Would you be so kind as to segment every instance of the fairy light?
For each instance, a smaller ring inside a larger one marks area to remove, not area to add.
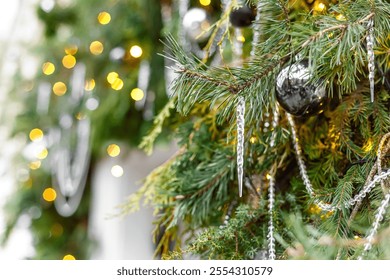
[[[76,259],[73,255],[69,254],[68,254],[64,256],[63,259],[64,260],[76,260]]]
[[[97,17],[98,21],[101,25],[105,25],[109,23],[111,20],[111,15],[107,12],[103,11],[105,12],[100,12]]]
[[[65,55],[62,60],[62,63],[65,68],[70,69],[74,67],[76,63],[76,59],[73,55],[67,54],[69,55]]]
[[[37,159],[43,160],[44,159],[48,156],[48,151],[45,147],[41,147],[38,151],[37,156],[36,154]]]
[[[50,233],[51,231],[51,233],[54,237],[58,237],[62,235],[63,233],[63,226],[61,224],[57,223],[55,223],[51,228]]]
[[[326,9],[326,5],[324,3],[320,2],[318,3],[316,2],[313,8],[315,11],[320,12],[324,11]]]
[[[56,82],[53,86],[53,91],[55,95],[60,96],[64,95],[66,93],[67,89],[66,85],[62,82]]]
[[[104,48],[103,44],[99,41],[93,41],[90,45],[89,50],[90,48],[90,52],[94,55],[99,55],[103,52]]]
[[[336,17],[337,20],[342,21],[346,21],[346,17],[342,14],[338,14]]]
[[[141,47],[137,45],[135,45],[130,48],[130,54],[132,57],[137,58],[141,57],[143,52]]]
[[[250,143],[252,143],[253,144],[257,142],[257,138],[254,136],[250,137],[250,141],[249,139]]]
[[[40,168],[41,166],[41,162],[39,159],[38,161],[34,161],[29,163],[29,168],[32,170],[36,170]]]
[[[117,72],[110,72],[109,74],[108,72],[107,79],[108,83],[112,84],[119,76]]]
[[[52,202],[56,199],[57,195],[56,191],[53,188],[49,187],[45,189],[42,194],[43,199],[48,202]]]
[[[242,35],[240,35],[235,38],[240,42],[244,43],[245,41],[245,37]]]
[[[139,88],[135,88],[131,91],[130,95],[133,100],[138,101],[143,99],[144,97],[144,92]]]
[[[38,128],[35,128],[31,130],[29,134],[29,137],[32,142],[38,142],[42,140],[44,135],[43,131],[42,130]]]
[[[112,89],[116,90],[120,90],[122,89],[124,85],[123,80],[119,79],[121,78],[116,78],[111,84]]]
[[[54,73],[55,69],[55,65],[53,63],[49,62],[45,62],[44,64],[43,62],[42,68],[42,72],[46,75],[50,75]]]
[[[94,79],[89,79],[91,80],[86,80],[85,83],[84,89],[87,91],[92,91],[95,87],[96,84]]]
[[[75,55],[78,51],[78,47],[75,45],[71,45],[67,47],[64,50],[67,55]]]
[[[211,0],[199,0],[199,3],[203,6],[209,6],[211,4]]]
[[[118,165],[114,165],[111,169],[111,172],[112,176],[116,177],[118,178],[122,176],[124,172],[122,167]]]
[[[107,148],[107,154],[111,157],[115,157],[119,155],[120,153],[120,147],[118,145],[114,144],[110,144]]]

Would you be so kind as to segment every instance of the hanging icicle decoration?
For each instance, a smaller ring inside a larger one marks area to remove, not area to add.
[[[243,169],[244,163],[244,143],[245,121],[245,100],[243,96],[239,96],[238,99],[236,112],[237,124],[237,146],[236,150],[237,156],[237,171],[238,177],[239,193],[239,197],[242,197],[243,183],[243,175],[244,173]]]
[[[374,102],[374,93],[375,79],[375,75],[374,44],[374,21],[372,17],[368,22],[367,26],[368,30],[368,34],[366,38],[367,48],[367,52],[368,66],[369,74],[370,90],[371,102]]]
[[[237,99],[236,115],[237,137],[237,144],[236,148],[237,158],[237,171],[239,191],[239,197],[242,197],[243,188],[244,162],[244,141],[245,135],[244,137],[245,131],[245,109],[246,111],[245,103],[245,99],[241,94]],[[237,60],[241,60],[243,52],[243,43],[238,39],[242,36],[242,32],[238,27],[233,30],[235,31],[234,48],[233,48],[236,61]]]
[[[269,175],[269,185],[268,204],[269,222],[267,238],[268,240],[268,259],[273,261],[276,257],[275,247],[274,228],[273,219],[274,213],[275,191],[275,170],[272,170]],[[270,146],[271,148],[275,146],[276,134],[276,129],[278,125],[279,121],[279,109],[277,104],[274,109],[273,115],[272,126],[272,132],[270,142]]]

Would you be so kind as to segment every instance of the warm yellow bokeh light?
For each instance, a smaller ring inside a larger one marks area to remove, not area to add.
[[[69,254],[68,254],[64,256],[63,259],[64,260],[76,260],[76,259],[73,255]]]
[[[36,156],[37,158],[41,160],[46,158],[48,155],[48,150],[46,148],[42,148],[38,153]]]
[[[58,95],[56,96],[61,96],[65,94],[67,90],[67,89],[66,85],[62,82],[56,82],[53,86],[53,90],[54,94]]]
[[[45,75],[50,75],[54,73],[55,69],[55,67],[53,63],[49,62],[44,62],[42,66],[42,70]]]
[[[99,41],[93,41],[90,45],[90,52],[95,55],[99,55],[103,52],[104,48],[102,43]]]
[[[31,141],[36,142],[42,140],[44,135],[42,130],[38,128],[35,128],[31,130],[29,134],[29,137]]]
[[[253,135],[250,139],[250,143],[254,144],[255,143],[257,142],[257,138],[254,136]]]
[[[323,3],[322,2],[318,3],[316,2],[313,8],[315,11],[320,12],[324,11],[326,9],[326,5]]]
[[[85,85],[85,87],[84,87],[86,91],[92,91],[95,87],[96,84],[94,79],[89,79],[91,80],[86,80]]]
[[[57,223],[55,223],[51,228],[51,233],[54,237],[58,237],[62,235],[63,233],[63,226],[61,224]]]
[[[65,55],[62,60],[62,63],[65,68],[70,69],[74,67],[76,63],[76,58],[72,55]]]
[[[136,101],[142,100],[144,97],[144,93],[141,89],[137,88],[134,88],[131,92],[130,94],[131,98],[135,100]]]
[[[57,195],[55,190],[53,188],[49,187],[50,188],[47,188],[43,191],[42,196],[45,201],[50,202],[54,201],[55,200]]]
[[[346,21],[346,19],[344,15],[342,14],[338,14],[336,17],[337,20],[342,21]]]
[[[107,81],[111,84],[119,77],[118,73],[114,72],[110,72],[107,76]]]
[[[124,85],[123,81],[119,78],[116,78],[118,79],[114,79],[116,80],[112,83],[111,84],[112,89],[116,90],[120,90],[122,89]]]
[[[122,176],[124,172],[122,167],[118,165],[116,165],[112,167],[111,170],[111,174],[115,177],[120,177]]]
[[[120,148],[119,146],[115,144],[112,144],[107,147],[107,152],[109,156],[114,157],[118,156],[120,153]]]
[[[132,57],[137,58],[141,57],[143,52],[141,47],[137,45],[135,45],[130,48],[130,53]]]
[[[245,41],[245,37],[241,35],[236,37],[237,41],[244,43]]]
[[[211,0],[199,0],[199,3],[204,6],[209,6],[211,4]]]
[[[34,161],[29,163],[29,168],[32,170],[36,170],[40,168],[41,166],[41,161],[37,160],[39,161]]]
[[[75,45],[73,45],[66,47],[65,50],[64,50],[67,55],[75,55],[77,53],[78,49],[79,48]]]
[[[99,13],[98,17],[97,17],[100,24],[104,25],[108,24],[111,20],[111,15],[107,12],[103,12]]]

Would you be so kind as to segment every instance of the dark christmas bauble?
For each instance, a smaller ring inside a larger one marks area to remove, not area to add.
[[[244,6],[236,10],[233,10],[230,14],[230,20],[231,24],[235,27],[246,27],[250,26],[255,19],[255,13],[251,8],[247,6]]]
[[[324,106],[326,95],[325,87],[316,85],[309,82],[311,75],[307,66],[307,62],[303,61],[286,67],[278,74],[276,81],[276,97],[279,103],[287,112],[296,116],[311,115],[318,113]]]

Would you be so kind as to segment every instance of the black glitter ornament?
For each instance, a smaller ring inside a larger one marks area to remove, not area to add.
[[[255,19],[255,13],[251,8],[247,6],[244,6],[236,10],[233,10],[230,14],[230,21],[233,26],[241,28],[242,27],[246,27],[250,26]]]
[[[325,87],[309,83],[311,76],[306,61],[305,61],[285,67],[278,75],[276,81],[276,97],[280,105],[289,113],[296,116],[311,115],[318,113],[324,106],[326,95]]]

